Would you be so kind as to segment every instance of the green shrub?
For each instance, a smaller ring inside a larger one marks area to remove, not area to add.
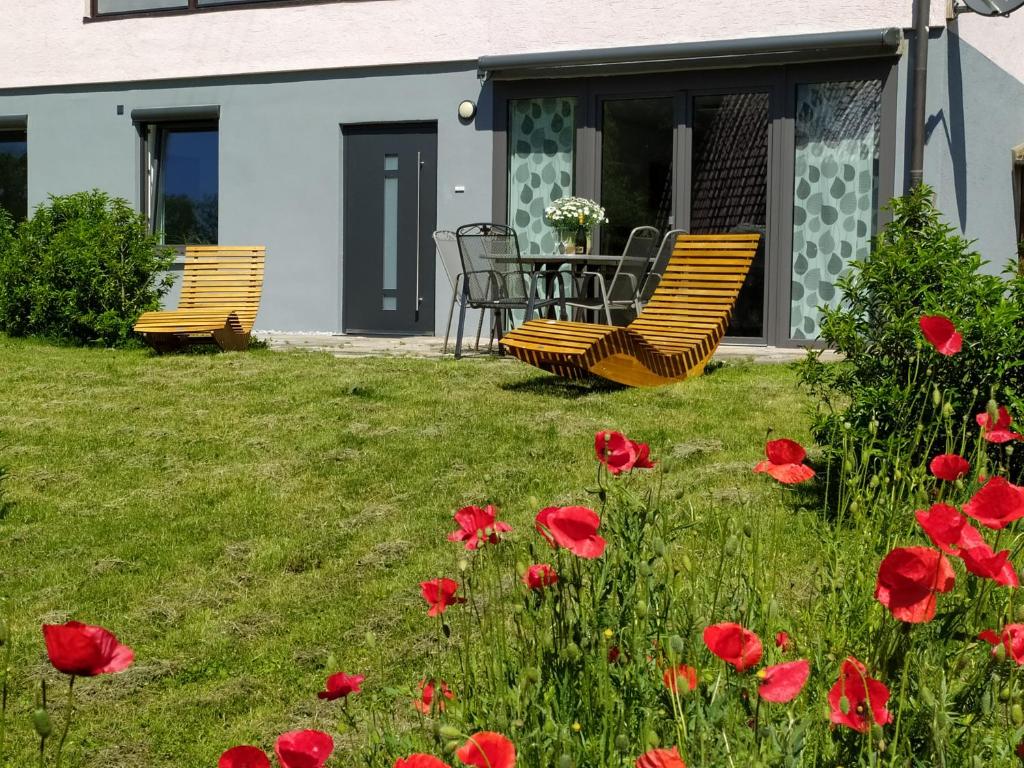
[[[801,382],[820,400],[813,427],[816,440],[834,457],[841,451],[840,432],[850,445],[886,442],[911,463],[937,452],[955,449],[953,436],[994,398],[1020,417],[1024,383],[1024,278],[1013,270],[1004,278],[979,272],[984,263],[970,242],[955,234],[933,206],[931,189],[921,186],[890,204],[894,219],[879,236],[870,259],[854,263],[847,275],[838,282],[844,296],[838,309],[823,308],[821,338],[845,357],[842,363],[830,366],[820,361],[820,352],[812,351],[800,365]],[[919,326],[920,316],[934,314],[947,316],[963,336],[963,350],[953,357],[941,357],[923,338]],[[923,425],[938,425],[933,439],[920,440]]]
[[[96,190],[51,199],[36,209],[32,218],[14,228],[8,217],[0,220],[0,329],[13,336],[35,335],[72,343],[118,345],[132,337],[132,324],[141,313],[158,307],[173,278],[158,275],[172,264],[173,250],[160,246],[156,237],[148,232],[145,218],[125,202]]]

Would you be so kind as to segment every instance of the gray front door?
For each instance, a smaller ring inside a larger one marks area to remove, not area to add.
[[[432,236],[436,223],[437,140],[435,123],[405,123],[343,126],[343,233],[343,327],[346,332],[394,334],[432,334],[434,329],[434,278],[435,253]]]

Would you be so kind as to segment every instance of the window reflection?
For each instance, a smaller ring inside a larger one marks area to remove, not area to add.
[[[154,158],[156,189],[153,217],[154,230],[164,232],[164,242],[171,244],[216,244],[218,235],[218,130],[208,128],[158,128],[154,129],[157,151]]]
[[[0,204],[16,221],[27,217],[27,137],[24,131],[0,131]]]

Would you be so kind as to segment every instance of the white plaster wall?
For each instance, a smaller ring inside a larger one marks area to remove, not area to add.
[[[1007,18],[988,18],[969,13],[961,15],[951,25],[951,29],[955,30],[963,40],[971,45],[996,64],[1019,80],[1024,82],[1024,7]]]
[[[479,55],[813,33],[911,25],[912,0],[724,0],[714,4],[684,0],[367,0],[285,8],[238,9],[180,16],[137,18],[83,24],[86,0],[4,0],[0,17],[0,88],[48,86],[186,77],[476,59]],[[943,24],[944,1],[933,0],[933,24]]]

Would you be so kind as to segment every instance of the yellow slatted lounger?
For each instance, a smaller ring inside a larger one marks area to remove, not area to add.
[[[726,332],[737,297],[758,248],[760,234],[679,235],[658,287],[637,318],[626,327],[542,319],[532,320],[501,338],[502,346],[518,359],[566,378],[579,378],[589,373],[629,386],[658,386],[700,375]]]
[[[140,316],[134,327],[156,351],[161,352],[181,348],[184,344],[210,342],[218,344],[222,350],[243,350],[248,347],[251,332],[259,306],[264,274],[265,247],[187,246],[185,252],[185,263],[178,310],[147,312]]]

